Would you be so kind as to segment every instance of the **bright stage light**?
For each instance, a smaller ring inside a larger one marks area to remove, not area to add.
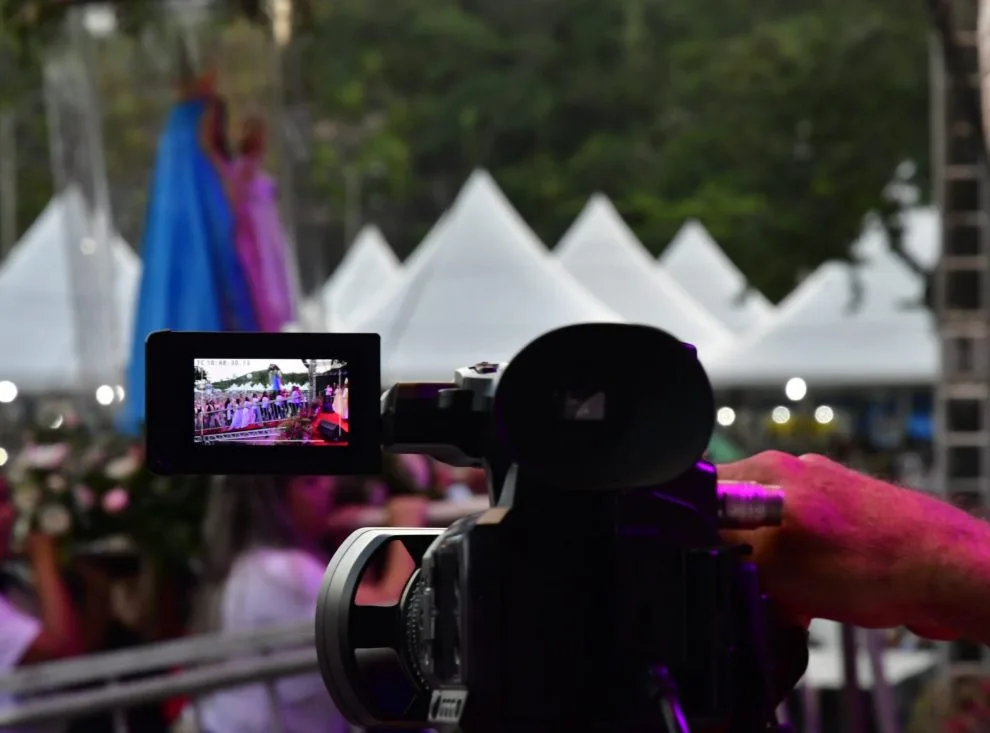
[[[15,384],[10,381],[5,380],[0,382],[0,403],[11,403],[17,398],[18,390]]]
[[[112,387],[108,385],[103,385],[98,388],[97,389],[95,394],[96,400],[100,405],[107,406],[113,402],[115,395],[115,393]]]
[[[796,377],[789,380],[785,386],[785,394],[788,399],[795,402],[803,400],[807,393],[807,384],[803,379]]]
[[[814,415],[816,422],[823,425],[831,423],[834,419],[834,412],[832,408],[826,405],[821,405],[816,408]]]

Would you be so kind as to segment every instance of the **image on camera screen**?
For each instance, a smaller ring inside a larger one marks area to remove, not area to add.
[[[348,446],[348,413],[349,380],[346,362],[332,359],[271,359],[206,358],[194,360],[194,442],[205,444]]]

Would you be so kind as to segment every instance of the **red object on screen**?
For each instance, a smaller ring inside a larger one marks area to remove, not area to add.
[[[320,433],[319,428],[322,423],[327,423],[339,426],[345,434],[348,432],[348,421],[342,418],[338,414],[334,413],[319,412],[313,419],[310,428],[310,439],[312,445],[347,445],[346,440],[330,442],[324,440]]]

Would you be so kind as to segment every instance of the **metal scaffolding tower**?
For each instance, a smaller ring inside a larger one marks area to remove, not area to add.
[[[990,507],[990,220],[990,174],[979,116],[979,57],[977,45],[977,18],[980,0],[960,0],[950,3],[941,2],[941,35],[932,48],[932,160],[936,195],[942,214],[942,253],[935,281],[935,307],[939,323],[942,369],[935,396],[935,468],[940,490],[951,501],[969,509]],[[946,670],[950,679],[986,673],[988,657],[979,645],[956,643],[949,648]]]

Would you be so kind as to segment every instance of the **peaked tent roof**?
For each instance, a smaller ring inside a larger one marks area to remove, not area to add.
[[[448,213],[444,212],[434,224],[420,243],[398,267],[398,271],[387,287],[376,293],[374,300],[368,303],[367,307],[363,307],[344,322],[338,319],[331,330],[345,331],[352,330],[350,326],[355,320],[371,313],[393,293],[399,290],[403,284],[412,279],[425,263],[429,262],[433,253],[442,243],[442,232]]]
[[[24,392],[62,392],[76,390],[84,386],[76,340],[77,328],[75,313],[78,308],[108,308],[117,320],[119,354],[112,356],[113,369],[121,368],[126,360],[132,335],[132,322],[140,276],[140,261],[127,244],[116,236],[111,243],[113,286],[111,293],[101,291],[98,280],[79,277],[72,283],[73,265],[69,247],[78,245],[79,232],[87,232],[85,206],[78,192],[70,191],[55,196],[0,266],[0,342],[11,347],[0,350],[0,379],[11,380]]]
[[[449,216],[449,210],[443,213],[429,230],[421,242],[410,254],[403,263],[404,270],[411,276],[422,267],[424,263],[428,262],[436,250],[443,245],[443,238],[444,228]]]
[[[747,290],[746,278],[716,242],[702,224],[696,220],[689,220],[681,228],[659,257],[660,267],[675,280],[698,302],[725,325],[735,332],[750,330],[766,322],[774,310],[773,306],[759,291]]]
[[[920,303],[924,285],[920,278],[893,254],[879,248],[869,229],[857,248],[867,260],[859,267],[832,261],[821,266],[778,306],[772,319],[765,326],[706,365],[715,387],[757,386],[782,387],[789,378],[802,377],[812,387],[867,386],[929,383],[936,377],[939,367],[938,344],[934,318]],[[861,286],[861,300],[856,304],[855,282]]]
[[[555,248],[554,253],[567,270],[594,295],[630,322],[641,323],[665,330],[681,340],[694,344],[703,357],[725,346],[731,339],[731,334],[668,275],[656,268],[652,258],[607,197],[601,194],[594,194]]]
[[[320,296],[327,319],[327,326],[331,331],[353,318],[355,314],[373,305],[401,279],[401,268],[398,259],[377,226],[368,225],[361,230],[345,256],[321,290]]]
[[[578,322],[621,322],[621,318],[584,290],[550,254],[510,204],[487,172],[475,171],[467,181],[424,254],[397,291],[371,312],[348,325],[354,330],[380,333],[383,341],[383,380],[450,381],[454,369],[483,361],[507,361],[539,334]]]

